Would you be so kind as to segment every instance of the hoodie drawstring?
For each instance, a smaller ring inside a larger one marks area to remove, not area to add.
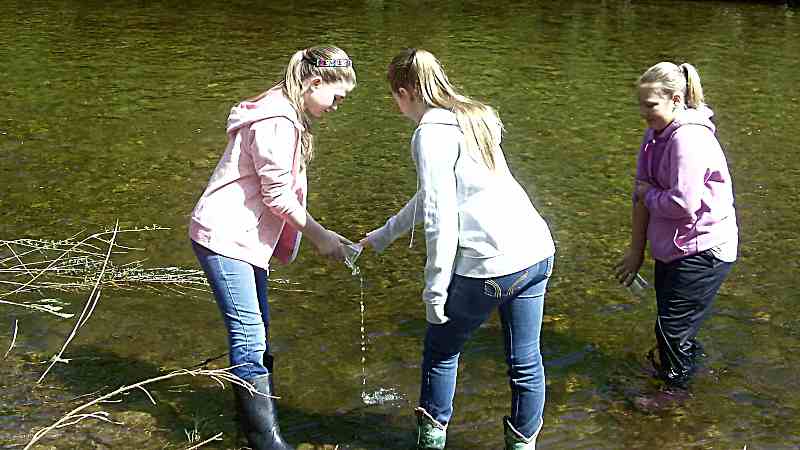
[[[419,200],[418,194],[419,196],[419,190],[420,186],[419,177],[417,177],[417,184],[415,197],[414,208],[412,219],[412,223],[410,237],[409,248],[413,248],[414,231],[416,222],[416,218],[417,208]]]

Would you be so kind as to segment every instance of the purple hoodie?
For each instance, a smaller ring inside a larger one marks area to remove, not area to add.
[[[732,182],[725,157],[715,135],[715,125],[709,120],[713,113],[709,108],[702,107],[698,109],[687,109],[679,113],[670,125],[657,135],[653,129],[647,128],[639,153],[636,178],[652,185],[644,200],[649,212],[649,222],[647,232],[653,258],[663,262],[668,262],[713,248],[723,243],[735,241],[738,235],[732,189]]]

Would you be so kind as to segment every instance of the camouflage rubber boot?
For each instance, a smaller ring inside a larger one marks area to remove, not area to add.
[[[417,429],[418,433],[417,444],[417,450],[441,450],[445,448],[446,436],[446,426],[436,421],[424,408],[418,407],[414,409],[417,416]]]
[[[503,421],[505,432],[505,450],[535,450],[536,446],[536,439],[540,431],[542,426],[541,424],[535,433],[531,437],[527,438],[517,431],[510,422],[510,417],[506,416]]]

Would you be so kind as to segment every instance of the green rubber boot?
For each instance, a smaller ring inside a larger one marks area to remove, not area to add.
[[[423,408],[418,407],[414,409],[417,417],[417,429],[418,433],[417,446],[417,450],[441,450],[445,448],[446,436],[446,426],[441,424],[437,421]]]
[[[536,446],[536,439],[540,431],[542,426],[541,424],[535,433],[531,437],[527,438],[517,431],[510,422],[510,417],[506,416],[503,421],[505,432],[505,450],[535,450]]]

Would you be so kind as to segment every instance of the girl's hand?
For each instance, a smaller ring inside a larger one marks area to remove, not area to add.
[[[644,251],[636,251],[630,247],[615,266],[615,275],[620,283],[626,286],[630,286],[641,267],[644,259]]]
[[[373,246],[368,237],[368,236],[363,238],[359,241],[359,245],[360,245],[364,248],[373,248]]]
[[[314,244],[318,253],[322,256],[338,261],[344,261],[345,257],[345,250],[338,234],[329,230],[324,230],[323,234]]]
[[[645,197],[648,191],[654,187],[652,185],[644,181],[636,180],[635,187],[635,191],[636,197],[638,202],[644,203]]]

